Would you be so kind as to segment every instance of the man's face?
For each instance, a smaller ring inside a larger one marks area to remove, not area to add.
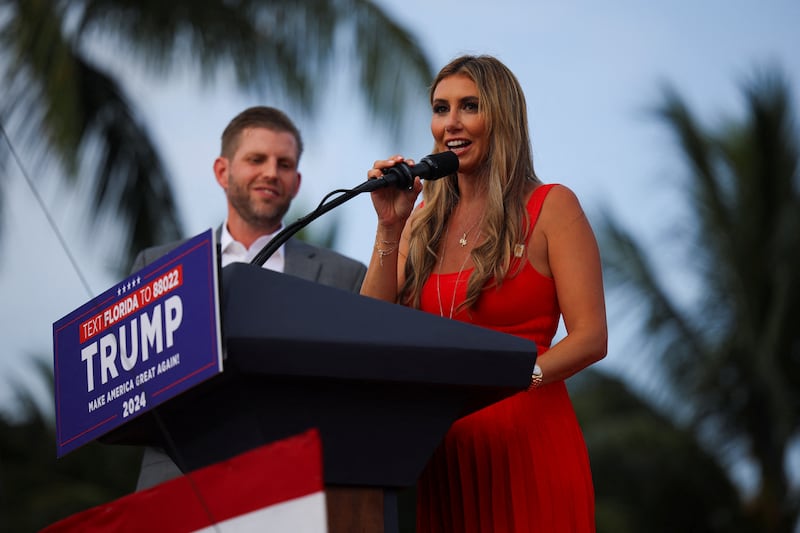
[[[298,146],[295,138],[290,132],[280,132],[258,127],[244,129],[239,137],[236,150],[232,158],[220,157],[215,163],[215,173],[218,181],[225,191],[229,205],[229,224],[244,223],[251,230],[270,234],[279,228],[292,200],[299,190],[301,175],[297,170],[298,160]],[[237,217],[241,220],[230,220]]]

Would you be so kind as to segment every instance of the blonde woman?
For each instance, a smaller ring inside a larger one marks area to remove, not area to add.
[[[442,68],[430,90],[434,152],[450,150],[460,158],[457,174],[423,184],[417,178],[411,190],[384,188],[371,193],[378,220],[375,248],[361,293],[529,339],[535,342],[539,353],[529,389],[462,418],[452,426],[418,481],[417,532],[470,532],[537,531],[549,533],[594,531],[594,495],[588,455],[564,380],[606,355],[607,329],[599,253],[594,234],[576,196],[565,185],[545,185],[534,174],[524,94],[513,72],[491,56],[462,56]],[[367,175],[372,180],[405,158],[396,156],[376,162]],[[551,346],[559,321],[563,317],[568,335]],[[414,209],[421,191],[424,200]]]

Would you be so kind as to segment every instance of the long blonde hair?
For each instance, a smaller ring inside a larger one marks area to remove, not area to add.
[[[435,89],[444,78],[457,74],[467,75],[477,86],[479,95],[479,112],[483,113],[486,121],[489,149],[479,171],[486,176],[487,202],[483,225],[484,242],[471,252],[474,269],[469,279],[466,298],[459,308],[471,308],[476,304],[483,289],[500,285],[511,269],[514,246],[527,240],[529,220],[524,200],[532,185],[540,182],[534,172],[527,120],[527,110],[524,94],[516,77],[503,63],[491,56],[476,56],[466,55],[454,59],[439,72],[430,89],[430,99],[432,104]],[[459,199],[457,175],[453,175],[439,180],[425,182],[423,190],[424,205],[416,217],[410,235],[409,252],[405,266],[405,282],[400,291],[399,301],[419,309],[422,288],[435,266],[444,228]],[[434,153],[446,150],[445,146],[434,145]]]

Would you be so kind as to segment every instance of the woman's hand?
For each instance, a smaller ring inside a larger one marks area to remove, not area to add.
[[[403,281],[403,272],[407,242],[401,242],[405,226],[413,210],[417,198],[423,187],[419,177],[415,177],[411,189],[403,189],[390,185],[371,191],[371,197],[378,219],[375,243],[371,260],[361,290],[361,294],[386,301],[397,302],[398,289]],[[413,165],[413,160],[407,160],[398,154],[388,159],[376,161],[368,173],[368,179],[378,179],[389,169],[399,164]]]
[[[420,177],[415,177],[411,189],[402,189],[392,186],[383,187],[370,193],[378,218],[379,227],[383,228],[399,235],[414,207],[417,198],[422,189]],[[388,159],[375,161],[373,168],[368,171],[368,179],[379,179],[387,169],[401,163],[413,166],[413,160],[406,160],[402,155],[395,155]]]

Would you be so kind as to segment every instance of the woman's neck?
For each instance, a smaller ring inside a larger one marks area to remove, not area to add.
[[[487,193],[487,177],[475,174],[458,174],[458,180],[459,194],[458,203],[466,206],[470,206],[476,204],[485,204]]]

